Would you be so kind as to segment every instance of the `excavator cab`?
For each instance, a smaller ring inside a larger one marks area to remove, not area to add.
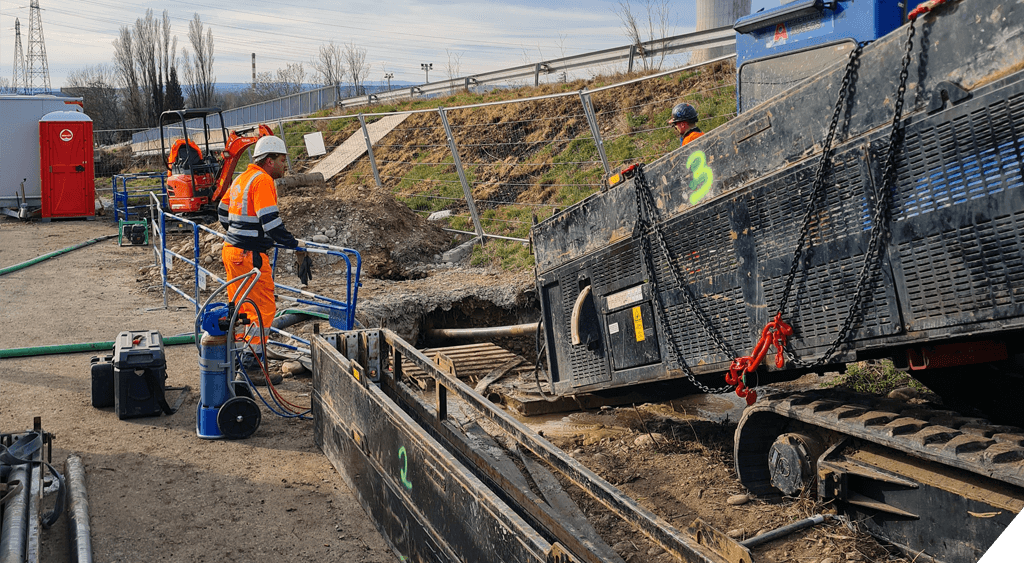
[[[265,124],[229,132],[225,126],[221,110],[215,107],[164,111],[160,117],[161,153],[167,172],[168,201],[171,211],[188,213],[201,211],[204,206],[217,203],[231,184],[235,167],[241,154],[261,137],[274,134]]]
[[[206,108],[171,110],[163,112],[160,117],[161,151],[167,171],[168,201],[172,212],[195,212],[210,202],[215,191],[224,162],[215,149],[224,146],[228,138],[220,108]]]

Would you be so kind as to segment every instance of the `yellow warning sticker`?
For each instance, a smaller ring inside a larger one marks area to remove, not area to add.
[[[640,342],[645,340],[644,329],[640,306],[632,307],[632,313],[636,337],[636,341]]]
[[[354,377],[356,380],[360,380],[360,374],[358,370],[358,369],[353,368],[353,373]]]

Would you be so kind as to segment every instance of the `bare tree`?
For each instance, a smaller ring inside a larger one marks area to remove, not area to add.
[[[456,53],[446,49],[447,58],[446,73],[450,81],[452,81],[459,77],[461,73],[461,58],[463,53]],[[456,88],[453,82],[450,91],[451,94],[455,94]]]
[[[283,69],[279,69],[274,73],[266,72],[258,73],[255,82],[251,88],[252,92],[247,103],[256,103],[267,100],[279,98],[301,92],[304,88],[306,73],[301,63],[290,63]]]
[[[343,58],[346,70],[352,84],[352,88],[351,92],[353,96],[365,94],[363,84],[370,71],[370,66],[365,62],[367,50],[356,46],[351,42],[344,46],[343,53]]]
[[[17,90],[8,79],[4,78],[0,78],[0,94],[16,94]]]
[[[133,40],[132,29],[128,26],[124,26],[119,29],[119,34],[113,43],[115,48],[114,59],[114,67],[117,78],[117,82],[121,87],[126,125],[133,127],[146,125],[145,113],[146,109],[143,95],[141,90],[139,77],[136,67],[135,44]]]
[[[203,26],[199,14],[195,13],[189,24],[189,40],[192,47],[192,51],[183,48],[183,67],[185,79],[185,89],[192,107],[207,107],[213,99],[215,79],[212,70],[214,59],[214,46],[212,30],[208,29],[204,32]]]
[[[132,34],[136,59],[135,63],[140,77],[141,86],[146,94],[145,98],[145,113],[147,124],[155,123],[155,118],[163,104],[163,86],[159,79],[158,69],[159,65],[159,25],[153,16],[153,9],[147,9],[145,18],[137,18]]]
[[[162,15],[162,19],[160,23],[159,51],[160,59],[159,63],[160,67],[159,81],[163,86],[163,97],[158,108],[160,112],[167,109],[172,109],[166,98],[169,94],[172,71],[176,71],[177,55],[176,57],[177,41],[177,37],[171,35],[171,28],[170,19],[166,9]],[[178,109],[179,105],[173,109]]]
[[[655,57],[648,53],[644,46],[644,42],[651,42],[668,37],[672,28],[669,0],[623,0],[619,0],[617,13],[623,25],[623,31],[637,50],[644,71],[660,69],[665,57],[664,52],[659,56]]]
[[[124,129],[125,117],[119,102],[119,95],[117,85],[117,71],[109,65],[102,64],[94,66],[89,66],[75,70],[66,78],[66,85],[61,91],[72,95],[82,97],[84,105],[93,121],[95,131]],[[128,136],[127,132],[113,132],[97,136],[102,144],[107,144],[127,140]]]
[[[342,46],[331,41],[328,44],[319,46],[319,52],[317,57],[311,60],[311,65],[318,84],[325,86],[341,84],[345,76],[346,66],[345,59]]]

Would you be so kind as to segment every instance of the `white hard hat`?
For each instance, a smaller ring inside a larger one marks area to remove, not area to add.
[[[283,140],[276,136],[263,136],[256,142],[253,155],[253,160],[258,160],[262,157],[269,154],[287,154],[287,149]]]

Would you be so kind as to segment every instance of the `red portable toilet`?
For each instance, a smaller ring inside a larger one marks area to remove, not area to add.
[[[42,220],[47,221],[52,218],[95,217],[95,202],[93,136],[92,120],[85,113],[66,111],[55,111],[45,115],[39,120],[40,134],[40,171]]]

